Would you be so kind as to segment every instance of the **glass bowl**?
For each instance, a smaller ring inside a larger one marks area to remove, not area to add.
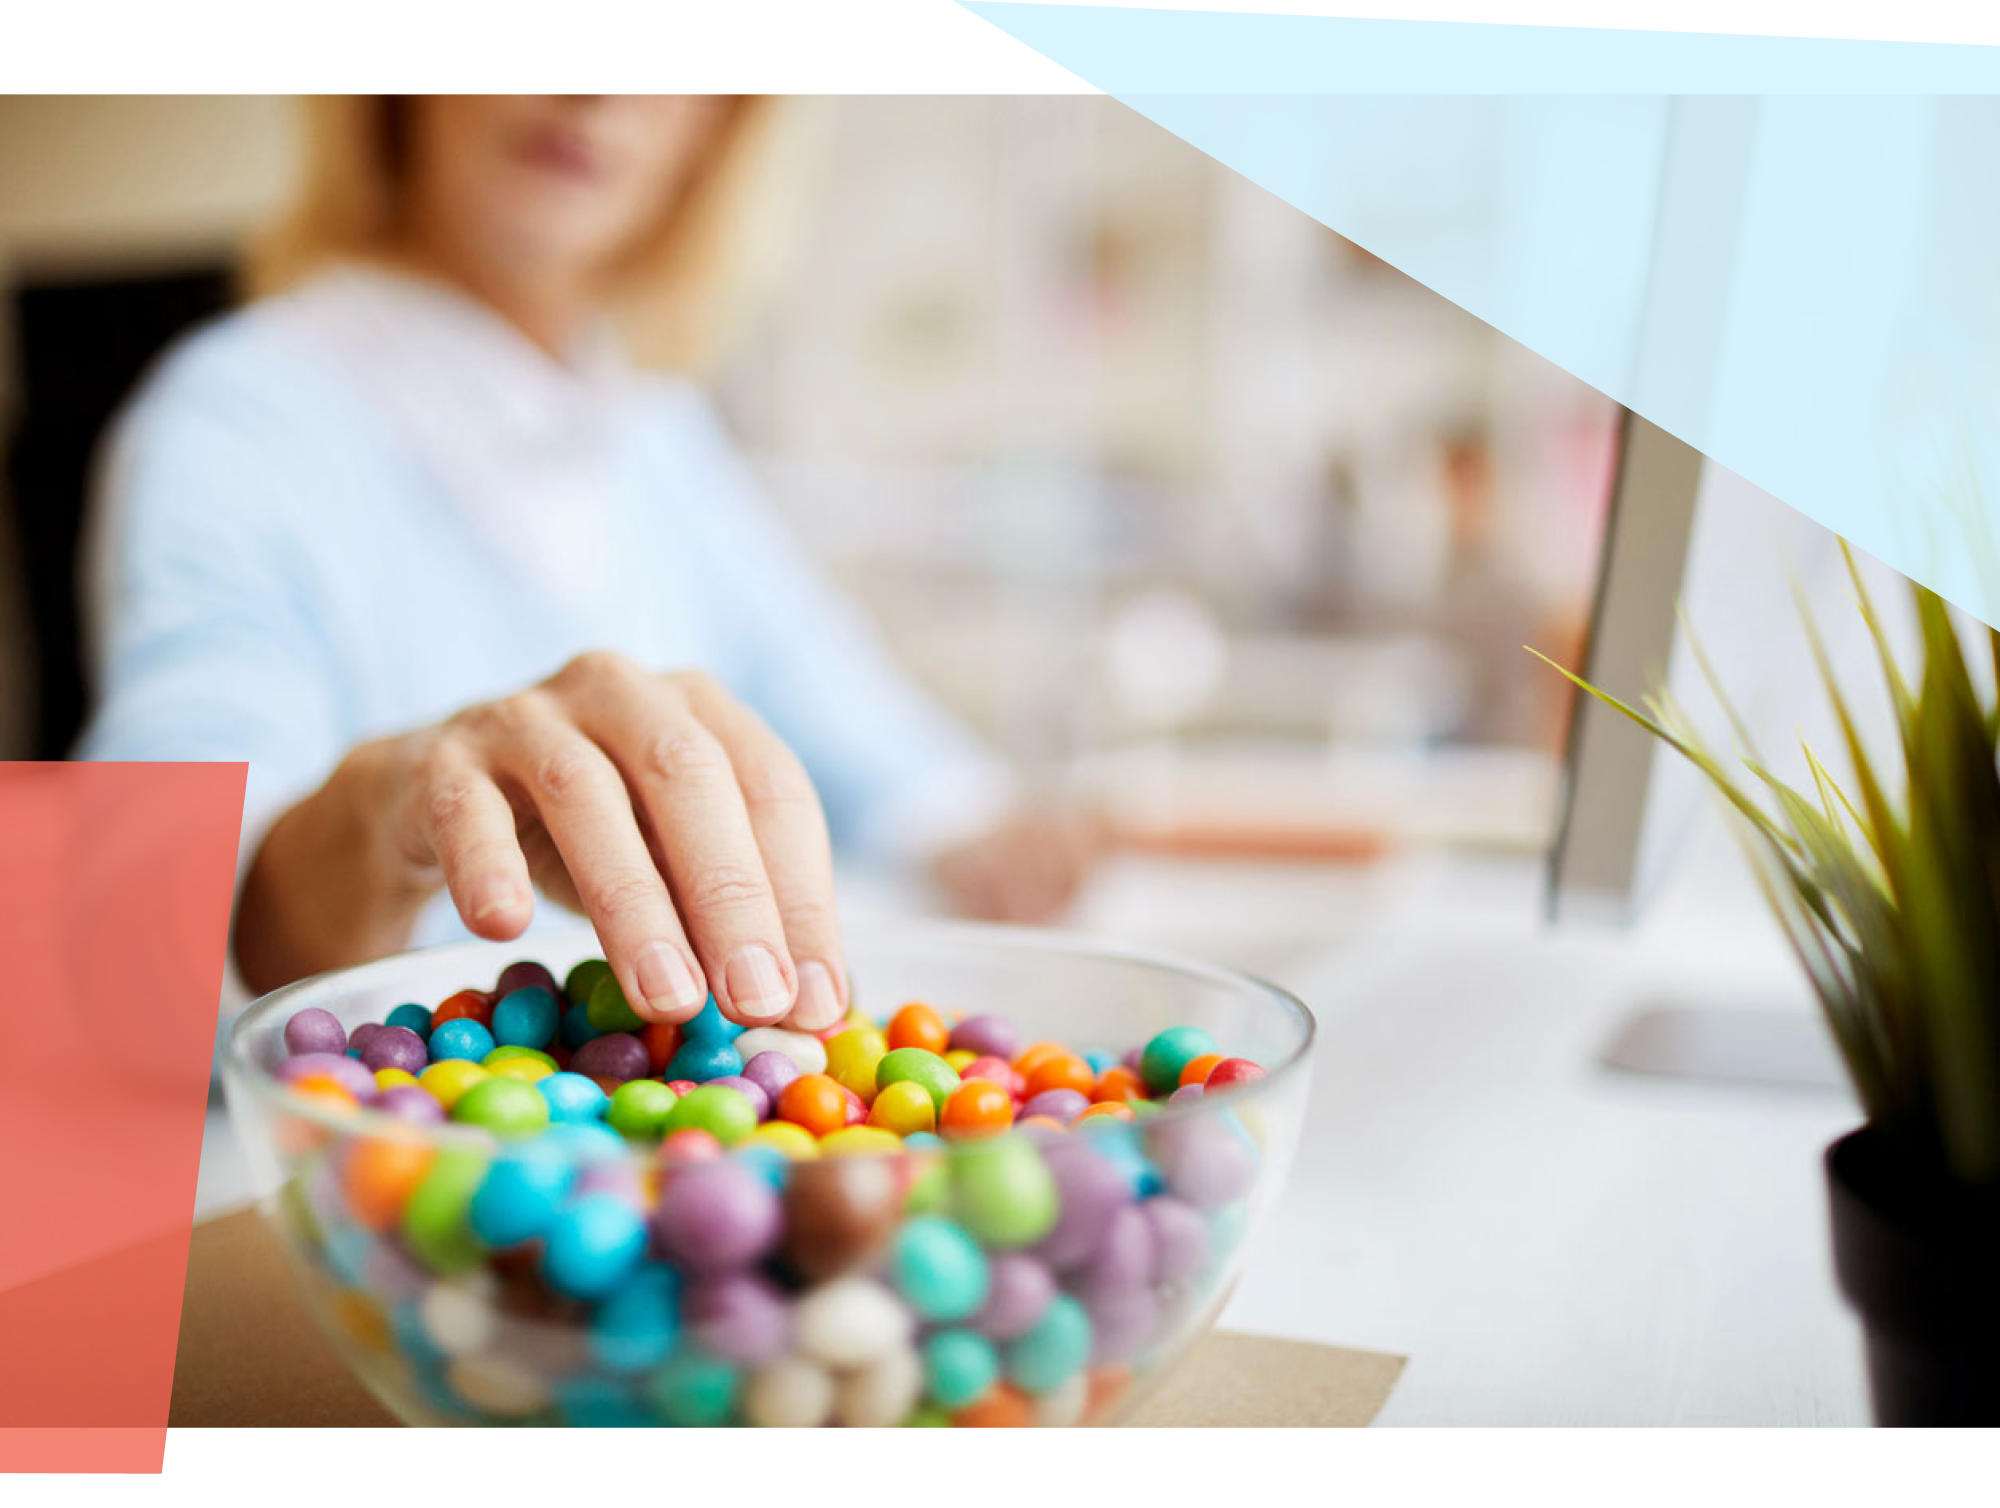
[[[1105,1424],[1123,1418],[1213,1321],[1239,1272],[1248,1238],[1281,1187],[1300,1135],[1314,1025],[1303,1004],[1275,987],[1198,962],[1038,930],[902,921],[847,930],[855,1004],[878,1022],[912,999],[950,1015],[995,1013],[1018,1025],[1023,1043],[1046,1039],[1119,1057],[1172,1025],[1205,1028],[1223,1053],[1259,1063],[1265,1075],[1131,1121],[1099,1116],[1062,1130],[1030,1125],[985,1138],[820,1159],[711,1153],[709,1171],[604,1133],[533,1138],[559,1153],[555,1168],[473,1126],[415,1126],[377,1111],[335,1108],[274,1078],[293,1013],[321,1006],[351,1029],[411,1000],[433,1004],[464,988],[487,989],[506,964],[533,957],[560,978],[599,948],[589,929],[539,931],[514,944],[467,943],[411,953],[301,981],[261,998],[234,1023],[224,1060],[225,1093],[264,1209],[280,1233],[308,1302],[356,1374],[408,1424]],[[544,1276],[557,1235],[491,1248],[472,1231],[468,1206],[504,1159],[510,1178],[549,1178],[616,1224],[636,1212],[646,1229],[644,1250],[612,1289],[559,1293]],[[716,1166],[735,1164],[724,1202],[753,1183],[750,1246],[697,1254],[665,1229],[669,1211],[718,1194]]]

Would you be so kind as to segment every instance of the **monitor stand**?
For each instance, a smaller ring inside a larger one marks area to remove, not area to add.
[[[1646,1006],[1623,1022],[1599,1058],[1613,1069],[1658,1076],[1823,1092],[1849,1092],[1843,1066],[1825,1025],[1816,1014],[1795,1010],[1691,1006],[1665,1003]]]

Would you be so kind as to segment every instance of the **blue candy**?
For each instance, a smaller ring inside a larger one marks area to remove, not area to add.
[[[412,1031],[421,1038],[428,1040],[432,1029],[432,1011],[420,1003],[407,1002],[397,1005],[388,1015],[384,1025],[403,1027]]]
[[[459,1059],[481,1062],[493,1051],[496,1044],[490,1030],[471,1018],[456,1018],[433,1030],[428,1043],[432,1063],[448,1060]]]
[[[598,1305],[589,1326],[592,1356],[608,1371],[639,1372],[660,1364],[672,1351],[679,1333],[679,1278],[674,1269],[653,1264],[642,1267]]]
[[[740,1075],[744,1065],[731,1040],[714,1036],[702,1037],[687,1036],[669,1063],[663,1076],[667,1081],[683,1080],[702,1084],[716,1078]]]
[[[561,1015],[560,1034],[563,1045],[573,1050],[601,1034],[589,1020],[586,1007],[582,1005],[573,1005]]]
[[[1100,1076],[1118,1060],[1111,1054],[1103,1051],[1086,1051],[1083,1056],[1086,1063],[1094,1075]]]
[[[570,1297],[597,1298],[614,1290],[641,1261],[647,1241],[647,1230],[641,1215],[618,1197],[607,1193],[592,1193],[579,1198],[559,1211],[547,1229],[542,1248],[542,1273],[549,1286]]]
[[[700,1011],[683,1025],[683,1039],[718,1039],[726,1043],[732,1043],[745,1031],[744,1027],[725,1018],[711,992]]]
[[[550,1228],[576,1178],[576,1164],[563,1148],[544,1136],[510,1146],[489,1165],[468,1207],[467,1218],[473,1234],[488,1247],[505,1248],[534,1238]]]
[[[600,1122],[558,1122],[536,1139],[538,1144],[546,1144],[560,1149],[563,1155],[579,1167],[621,1160],[628,1154],[628,1146],[619,1134]]]
[[[561,1022],[561,1010],[556,998],[549,990],[529,985],[509,993],[496,1004],[493,1011],[492,1032],[497,1043],[544,1049],[556,1038]]]
[[[593,1122],[602,1117],[608,1104],[608,1097],[598,1085],[588,1077],[570,1072],[558,1072],[544,1077],[535,1084],[547,1103],[551,1121],[564,1124]]]
[[[1079,1371],[1089,1358],[1092,1338],[1090,1320],[1081,1303],[1069,1294],[1059,1292],[1050,1300],[1041,1317],[1031,1329],[1008,1344],[1003,1357],[1008,1378],[1025,1391],[1032,1393],[1047,1393],[1061,1386]]]

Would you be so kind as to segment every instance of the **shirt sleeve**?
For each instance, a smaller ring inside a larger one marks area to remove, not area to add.
[[[270,391],[242,380],[198,342],[169,360],[117,427],[99,472],[83,592],[97,705],[76,752],[90,760],[243,761],[248,767],[236,886],[275,818],[323,780],[342,750],[339,676],[320,629],[319,590],[297,523],[311,499],[312,457],[287,454],[287,435],[300,432],[279,422]],[[236,975],[231,941],[224,1007],[247,998]]]
[[[729,604],[728,636],[736,648],[731,690],[759,713],[802,759],[818,789],[837,847],[861,860],[911,864],[1000,820],[1017,796],[1009,769],[908,677],[866,618],[825,579],[769,504],[709,406],[688,397],[688,481],[692,507],[702,510],[701,552],[715,600]]]

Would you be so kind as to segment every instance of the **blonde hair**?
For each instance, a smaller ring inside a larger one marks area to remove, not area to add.
[[[628,349],[642,363],[690,372],[710,365],[775,275],[788,234],[780,219],[791,198],[779,184],[790,115],[773,97],[736,96],[704,156],[653,230],[641,238],[615,271],[609,302]],[[395,230],[397,178],[406,113],[397,96],[308,96],[303,102],[302,169],[291,205],[246,249],[243,290],[252,299],[279,292],[344,259],[368,259],[385,255]]]

